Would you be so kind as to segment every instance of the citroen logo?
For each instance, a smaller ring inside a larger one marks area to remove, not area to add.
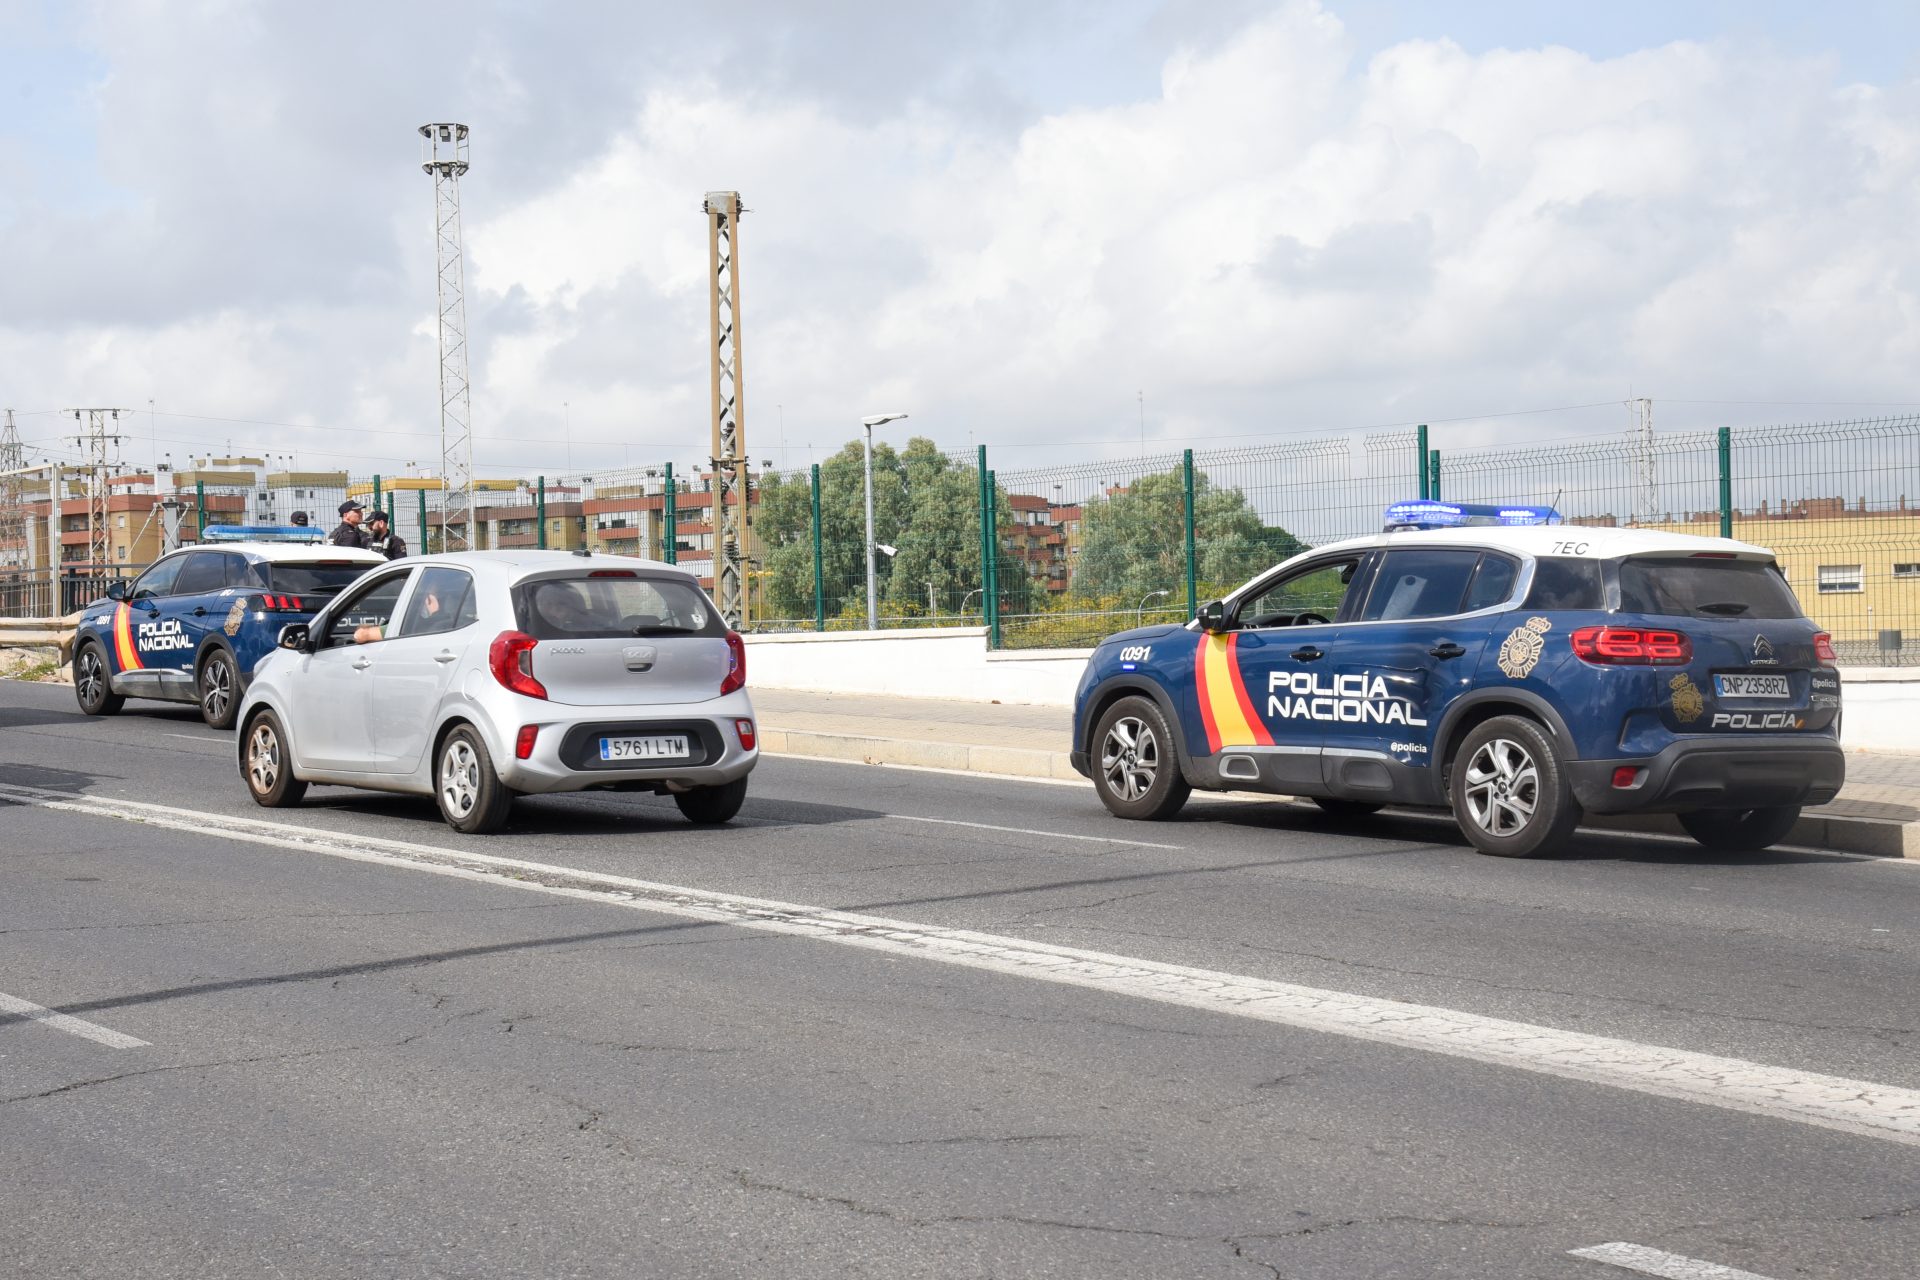
[[[1777,663],[1774,647],[1769,639],[1764,635],[1757,635],[1754,641],[1752,649],[1752,664],[1757,665],[1773,665]]]

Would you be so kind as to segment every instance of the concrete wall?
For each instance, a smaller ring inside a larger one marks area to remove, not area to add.
[[[748,636],[750,685],[770,688],[1070,707],[1090,650],[988,652],[983,628],[931,628],[874,632],[801,633]],[[1852,749],[1920,752],[1920,668],[1843,667],[1843,744]]]

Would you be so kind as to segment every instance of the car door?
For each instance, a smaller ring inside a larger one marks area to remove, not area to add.
[[[366,648],[372,680],[370,761],[374,772],[404,774],[414,771],[427,752],[438,718],[439,707],[455,674],[467,668],[470,648],[479,640],[474,578],[466,570],[445,566],[430,566],[420,569],[402,606],[401,621],[387,640]]]
[[[411,570],[380,575],[358,584],[315,620],[314,652],[304,656],[295,675],[288,682],[289,733],[300,762],[311,768],[340,772],[373,772],[372,669],[381,646],[392,642],[382,637],[394,618]]]
[[[1212,751],[1239,746],[1269,757],[1261,776],[1273,784],[1317,792],[1322,782],[1321,756],[1330,739],[1339,736],[1339,722],[1316,714],[1326,693],[1325,665],[1337,646],[1341,613],[1364,562],[1360,551],[1294,565],[1239,599],[1226,634],[1201,636],[1196,661],[1196,695]]]
[[[141,642],[149,633],[142,630],[157,625],[173,593],[174,585],[188,556],[176,554],[157,561],[134,582],[125,601],[114,609],[108,646],[115,687],[125,694],[146,697],[156,696],[160,658],[157,650],[152,663]]]
[[[1450,703],[1470,690],[1497,620],[1513,593],[1520,566],[1512,556],[1472,547],[1416,545],[1392,548],[1383,553],[1364,600],[1358,601],[1341,634],[1338,662],[1333,667],[1337,713],[1344,721],[1343,758],[1327,760],[1327,779],[1338,795],[1363,796],[1393,785],[1394,766],[1428,768],[1434,734]]]
[[[170,647],[159,681],[174,696],[197,699],[195,664],[203,639],[224,620],[231,598],[223,598],[237,557],[228,552],[203,550],[187,554],[170,598],[163,609],[162,627]]]

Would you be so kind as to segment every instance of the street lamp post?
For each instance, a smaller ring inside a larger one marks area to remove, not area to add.
[[[960,617],[964,619],[968,614],[967,610],[968,604],[974,596],[982,593],[982,589],[977,588],[970,590],[964,595],[958,612]]]
[[[1158,590],[1149,593],[1143,597],[1136,610],[1136,626],[1142,625],[1144,606],[1150,600],[1157,597],[1167,597],[1172,593],[1168,590]]]
[[[864,448],[863,453],[865,504],[865,548],[867,603],[867,630],[877,630],[877,595],[876,591],[872,469],[872,432],[875,427],[908,417],[904,412],[869,416],[862,419]]]

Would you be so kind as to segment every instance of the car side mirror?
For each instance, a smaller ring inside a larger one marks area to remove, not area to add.
[[[106,598],[117,602],[126,600],[130,585],[126,579],[116,579],[109,583],[105,591]]]
[[[1196,614],[1202,630],[1211,634],[1221,633],[1227,630],[1224,602],[1216,600],[1202,604]]]
[[[278,647],[298,652],[312,652],[309,623],[293,623],[282,627],[277,638]]]

